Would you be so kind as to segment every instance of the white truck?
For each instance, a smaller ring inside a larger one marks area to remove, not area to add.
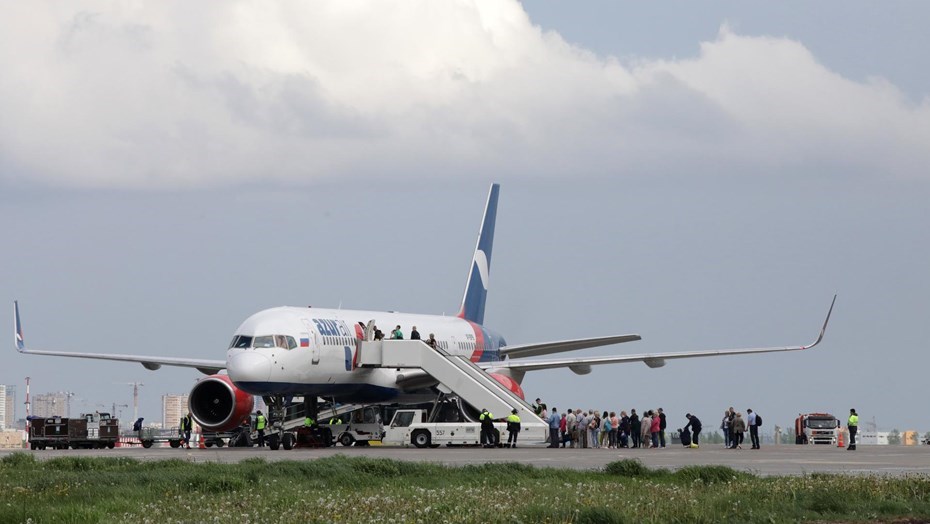
[[[408,446],[412,445],[419,448],[460,445],[477,445],[482,444],[480,437],[481,433],[480,423],[474,422],[427,422],[427,411],[422,409],[403,409],[395,412],[389,427],[385,428],[382,444],[389,445]],[[506,438],[506,423],[495,421],[496,443],[499,444],[501,434]],[[526,427],[520,432],[525,434]]]
[[[795,422],[795,428],[796,444],[800,445],[805,444],[824,444],[834,446],[838,445],[838,435],[841,431],[841,421],[831,414],[825,413],[810,413],[808,414],[799,414]]]
[[[340,424],[328,425],[333,435],[336,442],[346,447],[354,445],[359,446],[368,446],[370,441],[381,441],[384,433],[383,425],[379,423],[363,423],[353,422],[348,424]]]

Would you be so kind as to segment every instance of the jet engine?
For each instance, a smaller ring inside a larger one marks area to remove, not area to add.
[[[229,431],[239,426],[252,412],[254,405],[253,397],[235,386],[227,375],[215,374],[199,381],[189,393],[189,403],[190,411],[194,419],[205,431]]]
[[[525,400],[524,393],[519,383],[513,379],[505,375],[491,372],[489,375],[504,387],[516,395],[521,399]]]

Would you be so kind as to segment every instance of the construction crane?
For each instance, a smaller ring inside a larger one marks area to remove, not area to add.
[[[117,412],[117,408],[127,407],[126,408],[130,407],[126,404],[119,404],[113,403],[113,412],[110,416],[118,418],[122,423],[121,409]]]
[[[129,383],[122,383],[122,385],[126,385],[133,386],[133,400],[134,416],[133,420],[138,420],[138,407],[139,391],[139,387],[144,386],[144,384],[140,382],[131,382]]]

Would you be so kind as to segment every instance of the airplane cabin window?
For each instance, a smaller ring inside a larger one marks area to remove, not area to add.
[[[235,339],[235,346],[233,347],[240,348],[247,348],[251,347],[252,343],[252,337],[239,335]]]
[[[258,348],[271,348],[275,347],[274,335],[267,335],[265,336],[258,336],[254,338],[253,347]]]

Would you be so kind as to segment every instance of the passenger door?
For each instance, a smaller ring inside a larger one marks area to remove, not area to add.
[[[313,328],[311,322],[307,319],[302,319],[303,322],[308,332],[301,333],[301,337],[305,337],[309,339],[310,350],[311,354],[311,363],[315,365],[319,364],[320,356],[321,337],[319,335]]]

